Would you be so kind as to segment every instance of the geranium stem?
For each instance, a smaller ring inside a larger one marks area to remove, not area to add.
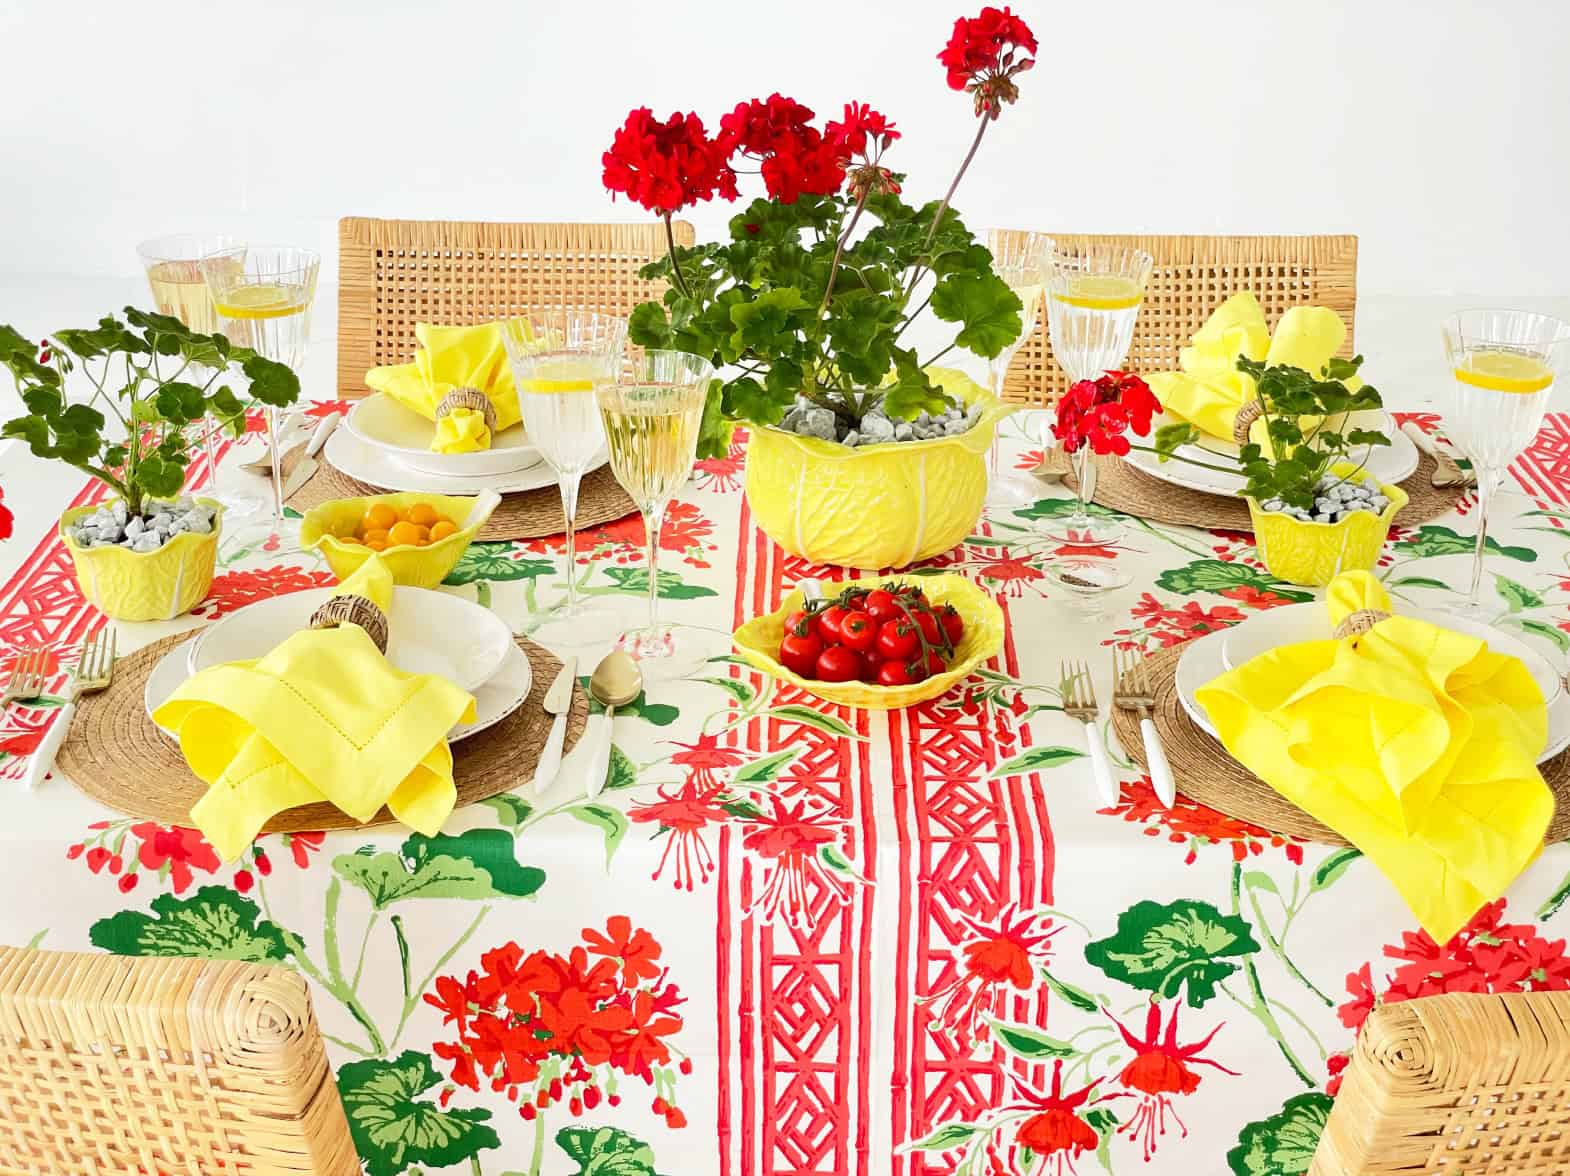
[[[681,294],[686,297],[691,298],[691,291],[681,270],[676,250],[672,219],[672,213],[666,212],[663,217],[674,283]]]
[[[923,244],[924,251],[930,245],[957,189],[963,177],[976,154],[988,125],[992,120],[987,117],[982,117],[975,137],[957,172],[935,214]],[[923,271],[923,266],[919,262],[913,271],[905,292],[907,298],[912,292]]]
[[[824,295],[819,307],[817,316],[820,320],[828,308],[836,283],[837,273],[844,250],[849,238],[854,230],[865,205],[871,187],[866,187],[862,192],[847,225],[837,239],[836,250],[832,258]]]

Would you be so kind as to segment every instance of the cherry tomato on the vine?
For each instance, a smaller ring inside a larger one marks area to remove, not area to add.
[[[867,596],[861,608],[877,622],[882,623],[902,617],[904,614],[893,594],[884,589],[873,589]]]
[[[850,611],[839,622],[840,643],[847,647],[863,653],[872,648],[878,632],[878,626],[868,614],[860,611]]]
[[[964,634],[965,628],[963,620],[959,612],[953,605],[945,604],[939,611],[939,619],[951,645],[958,645]]]
[[[935,650],[929,650],[926,655],[925,670],[925,676],[929,678],[944,673],[948,667],[939,652]]]
[[[787,632],[780,645],[780,662],[793,672],[804,677],[811,677],[815,673],[819,657],[825,647],[817,634],[800,635]]]
[[[818,655],[814,675],[819,680],[833,682],[851,681],[859,677],[862,670],[862,659],[855,651],[844,646],[828,646]]]
[[[910,662],[895,659],[882,662],[878,669],[876,680],[878,684],[886,686],[896,686],[907,685],[922,679],[913,675],[913,667]]]
[[[885,621],[879,628],[875,645],[877,653],[886,660],[895,660],[907,658],[915,654],[920,649],[920,639],[918,629],[906,619],[902,619]]]
[[[913,613],[912,619],[928,645],[940,646],[946,643],[946,638],[941,621],[937,615],[929,611],[917,611]]]
[[[790,614],[786,619],[785,626],[785,633],[799,636],[818,635],[819,614],[805,609],[798,609]]]
[[[825,641],[831,643],[838,643],[842,641],[840,626],[849,610],[838,604],[830,606],[820,614],[818,622],[820,634]]]

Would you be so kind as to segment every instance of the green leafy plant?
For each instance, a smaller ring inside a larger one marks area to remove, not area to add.
[[[1248,481],[1242,493],[1257,500],[1279,499],[1290,506],[1310,510],[1321,493],[1318,486],[1339,462],[1352,467],[1337,482],[1360,479],[1363,462],[1354,458],[1356,450],[1368,451],[1368,447],[1390,445],[1389,439],[1379,431],[1344,427],[1349,413],[1382,407],[1382,398],[1373,386],[1364,384],[1352,390],[1345,382],[1355,376],[1364,359],[1360,356],[1347,360],[1333,357],[1317,376],[1291,365],[1267,366],[1262,362],[1239,356],[1236,369],[1253,377],[1269,447],[1252,440],[1242,445],[1233,468],[1179,454],[1178,448],[1199,441],[1199,429],[1187,422],[1164,425],[1156,430],[1154,450],[1163,460],[1176,459],[1207,468],[1242,474]]]
[[[93,328],[60,330],[42,344],[32,343],[11,325],[0,325],[0,363],[10,370],[27,412],[0,427],[0,436],[23,440],[37,457],[62,461],[106,483],[124,501],[131,516],[141,515],[148,497],[170,497],[180,492],[191,456],[202,445],[203,429],[222,429],[236,437],[245,431],[245,406],[227,381],[238,371],[249,380],[248,396],[265,405],[279,408],[296,402],[301,387],[289,366],[263,357],[248,348],[232,345],[222,334],[198,334],[173,317],[126,307],[123,320],[107,315]],[[67,377],[78,369],[94,389],[86,399],[73,402],[67,395]]]

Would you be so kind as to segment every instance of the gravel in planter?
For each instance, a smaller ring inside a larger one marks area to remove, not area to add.
[[[159,549],[172,538],[183,533],[208,534],[213,530],[215,510],[186,496],[170,501],[149,501],[140,515],[130,516],[124,501],[119,500],[79,519],[68,528],[71,539],[82,548],[118,546],[140,553],[149,553]]]
[[[968,406],[956,404],[941,414],[935,415],[923,412],[913,420],[894,419],[887,416],[879,403],[874,405],[855,426],[830,410],[799,396],[794,405],[785,415],[778,427],[787,432],[840,443],[850,447],[889,442],[909,442],[930,440],[965,433],[980,420],[984,408],[979,403]]]
[[[1283,513],[1304,522],[1335,523],[1358,511],[1380,514],[1389,506],[1389,498],[1378,489],[1377,484],[1343,481],[1333,475],[1325,475],[1316,487],[1316,501],[1312,510],[1292,507],[1278,498],[1265,499],[1258,505],[1266,512]]]

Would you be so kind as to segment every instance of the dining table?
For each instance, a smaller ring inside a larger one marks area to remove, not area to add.
[[[1007,621],[999,655],[939,699],[888,712],[838,707],[761,674],[733,654],[731,632],[812,576],[829,583],[867,571],[811,566],[779,549],[753,522],[745,492],[745,433],[724,457],[702,460],[666,515],[658,593],[691,665],[618,712],[606,789],[589,797],[580,748],[542,794],[520,787],[456,811],[434,841],[394,825],[266,835],[229,864],[196,832],[92,802],[60,772],[29,793],[18,782],[58,706],[75,650],[107,621],[81,598],[55,520],[100,491],[9,446],[0,456],[0,492],[13,524],[0,549],[0,677],[30,645],[50,650],[51,694],[0,714],[0,942],[56,949],[242,959],[296,970],[306,978],[357,1147],[374,1176],[444,1171],[559,1176],[1002,1176],[1015,1171],[1305,1173],[1359,1025],[1377,1004],[1433,993],[1570,988],[1570,849],[1556,843],[1447,945],[1423,933],[1392,887],[1355,849],[1275,834],[1181,795],[1169,809],[1113,740],[1116,804],[1097,796],[1081,725],[1062,711],[1063,663],[1088,664],[1106,729],[1114,647],[1154,653],[1312,596],[1266,574],[1248,534],[1131,520],[1117,543],[1093,550],[1044,538],[1043,522],[1069,512],[1072,493],[1044,480],[1035,504],[984,516],[961,545],[923,565],[966,575],[995,598]],[[1563,668],[1570,634],[1570,415],[1554,412],[1520,460],[1491,520],[1488,574],[1511,630]],[[637,515],[580,534],[577,566],[564,568],[562,537],[474,544],[442,588],[488,607],[524,636],[563,599],[565,576],[636,623],[648,584]],[[165,623],[116,623],[119,653],[213,622],[263,598],[335,583],[324,561],[286,529],[249,547],[225,538],[211,591],[193,613]],[[1405,602],[1440,608],[1463,594],[1474,540],[1465,497],[1449,516],[1393,532],[1375,573]],[[1050,579],[1053,562],[1088,553],[1128,569],[1131,583],[1088,601]],[[1005,421],[1002,462],[1026,470],[1040,459],[1041,412]],[[493,1013],[502,1001],[551,1017],[553,1050]],[[224,477],[257,449],[255,437],[223,447]],[[346,410],[341,399],[310,401],[315,418]],[[1434,432],[1437,414],[1404,414]]]

